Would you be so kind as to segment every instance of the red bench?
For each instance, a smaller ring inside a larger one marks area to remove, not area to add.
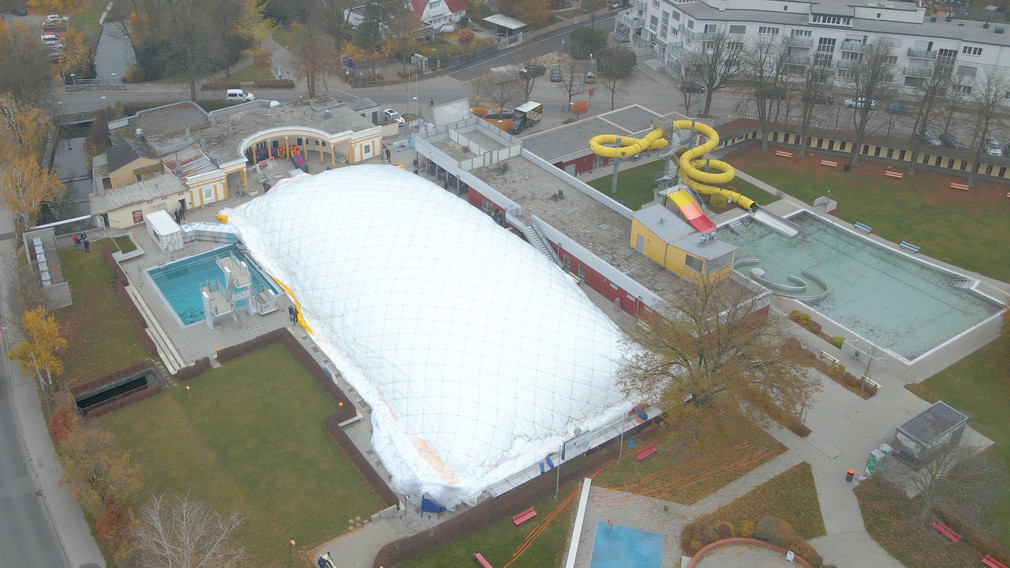
[[[932,527],[945,537],[952,543],[956,543],[960,541],[961,535],[956,532],[944,523],[938,520],[932,521]]]
[[[515,526],[518,526],[527,521],[537,516],[537,514],[532,506],[524,511],[518,514],[513,516],[513,521],[512,521]]]
[[[887,171],[883,174],[887,177],[889,177],[897,179],[902,179],[904,175],[900,172],[894,171]]]
[[[474,560],[483,568],[493,568],[491,564],[483,557],[481,553],[474,553],[473,556]]]
[[[781,157],[790,158],[794,156],[791,152],[783,151],[775,151],[775,155]]]
[[[825,160],[821,160],[819,165],[830,167],[837,167],[837,162],[833,161]]]
[[[952,182],[949,186],[951,189],[955,189],[963,191],[969,191],[970,187],[966,184]]]
[[[636,452],[636,459],[640,461],[654,454],[657,450],[653,444],[649,444]]]
[[[989,555],[985,555],[982,560],[982,564],[990,568],[1007,568],[1007,566],[997,560]]]

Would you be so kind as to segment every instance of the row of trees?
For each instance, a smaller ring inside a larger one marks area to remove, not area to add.
[[[738,41],[727,33],[716,33],[698,51],[685,55],[681,72],[685,84],[693,82],[705,87],[704,115],[709,113],[713,93],[731,84],[746,84],[754,89],[749,104],[761,127],[763,148],[767,150],[767,134],[774,123],[790,120],[792,108],[798,110],[801,129],[801,156],[805,154],[804,144],[819,106],[833,100],[833,84],[843,82],[848,86],[841,95],[858,101],[851,112],[855,143],[852,164],[859,165],[859,150],[871,124],[871,118],[884,110],[887,102],[894,100],[901,87],[895,83],[897,58],[892,44],[885,39],[849,45],[841,62],[834,61],[834,46],[828,51],[798,49],[776,36],[769,36],[750,43]],[[956,65],[955,55],[935,57],[903,85],[915,102],[913,131],[917,134],[929,129],[943,134],[951,130],[957,112],[970,109],[972,115],[971,138],[972,161],[979,162],[1006,102],[1004,95],[1010,87],[1006,74],[999,68]],[[913,153],[920,152],[923,137],[916,135],[913,139]],[[691,109],[692,89],[684,89],[685,104]],[[888,132],[895,122],[891,115],[886,123]],[[910,171],[916,167],[914,155]]]

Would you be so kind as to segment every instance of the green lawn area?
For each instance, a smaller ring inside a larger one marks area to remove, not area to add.
[[[475,565],[472,554],[479,551],[494,567],[503,566],[512,560],[514,553],[532,531],[547,521],[548,516],[560,506],[565,508],[550,523],[544,531],[515,563],[515,567],[542,567],[561,566],[570,528],[578,505],[578,494],[568,501],[568,497],[581,490],[581,481],[569,483],[561,487],[556,502],[551,492],[532,503],[539,516],[517,527],[513,526],[511,518],[506,515],[483,528],[472,532],[450,544],[396,564],[396,568],[438,568]]]
[[[568,19],[576,17],[582,14],[582,10],[577,8],[571,9],[555,12],[552,13],[558,17],[564,19]]]
[[[826,534],[810,464],[803,462],[767,481],[736,500],[704,516],[702,520],[712,522],[726,522],[738,528],[743,521],[750,521],[756,524],[763,516],[770,515],[791,523],[802,538],[809,540]]]
[[[1007,411],[1007,403],[1010,399],[1010,382],[1007,378],[1009,364],[1006,359],[1010,350],[1002,342],[1007,340],[998,339],[925,381],[906,387],[929,402],[941,400],[971,416],[970,426],[996,442],[992,450],[1010,471],[1010,415]],[[1010,544],[1010,482],[993,507],[992,524],[999,528],[995,536],[1002,542]]]
[[[662,171],[664,162],[659,159],[646,164],[619,172],[617,194],[611,194],[611,174],[586,183],[592,187],[632,209],[637,211],[644,205],[653,201],[656,186],[655,176]],[[729,184],[731,188],[754,200],[759,204],[764,205],[776,200],[777,198],[741,179],[736,179]],[[610,171],[610,167],[606,165],[603,169]]]
[[[291,556],[288,541],[293,538],[302,549],[317,546],[339,534],[350,518],[367,519],[383,506],[322,427],[323,418],[337,410],[330,398],[279,341],[209,371],[187,382],[192,391],[177,387],[99,418],[99,425],[114,434],[118,446],[129,453],[142,470],[149,492],[184,495],[188,492],[225,514],[239,509],[249,517],[237,536],[253,557],[250,566],[301,566],[303,561]]]
[[[144,349],[137,336],[132,318],[117,294],[112,269],[107,265],[101,252],[104,247],[116,251],[117,245],[108,238],[92,242],[90,254],[71,246],[59,249],[60,259],[72,293],[73,305],[54,312],[68,345],[63,357],[64,377],[71,386],[153,356]]]
[[[1003,195],[1008,186],[989,182],[979,182],[969,193],[950,190],[947,185],[954,177],[920,169],[915,175],[899,180],[883,178],[884,165],[865,160],[853,171],[819,166],[817,158],[808,158],[802,161],[775,159],[755,146],[731,153],[724,160],[752,175],[808,203],[830,190],[832,198],[839,202],[839,217],[851,222],[860,221],[872,227],[875,234],[893,242],[908,241],[921,247],[923,253],[967,270],[978,272],[1005,281],[1010,281],[1010,247],[992,245],[1005,241],[1007,227],[1010,223],[1010,203]]]

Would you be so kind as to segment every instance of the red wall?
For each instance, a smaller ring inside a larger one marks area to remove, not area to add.
[[[612,302],[619,297],[622,310],[633,316],[638,317],[639,311],[646,307],[637,297],[632,296],[625,290],[616,285],[612,285],[610,280],[587,265],[571,252],[564,249],[556,243],[548,241],[563,261],[566,254],[570,259],[570,273],[579,275],[579,266],[584,266],[585,277],[584,282],[591,288]]]
[[[565,170],[568,165],[575,164],[575,173],[579,174],[593,170],[593,165],[594,155],[590,152],[588,155],[562,162],[558,162],[553,164],[560,169]],[[604,158],[603,164],[600,166],[602,167],[609,163],[609,158]]]

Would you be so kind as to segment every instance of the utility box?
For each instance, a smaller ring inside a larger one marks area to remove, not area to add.
[[[967,415],[939,400],[929,408],[897,428],[895,433],[894,456],[911,467],[917,469],[930,461],[938,454],[948,447],[958,444],[969,419]]]
[[[151,237],[165,253],[182,250],[183,246],[183,233],[180,227],[165,210],[158,210],[146,215],[145,220],[148,233]]]

